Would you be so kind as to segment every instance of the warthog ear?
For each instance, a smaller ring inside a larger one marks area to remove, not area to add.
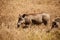
[[[23,18],[28,15],[26,14],[19,14],[19,17]]]
[[[27,16],[27,14],[23,14],[22,17],[25,18],[23,17]]]

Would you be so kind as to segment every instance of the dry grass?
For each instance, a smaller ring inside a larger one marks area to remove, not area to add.
[[[16,26],[18,19],[18,15],[21,14],[27,13],[25,14],[30,14],[34,13],[32,14],[37,13],[45,12],[51,15],[51,20],[55,18],[56,16],[60,16],[60,0],[0,0],[0,40],[60,40],[60,28],[55,29],[51,30],[48,34],[46,31],[50,29],[51,26],[49,26],[39,25],[40,26],[34,25],[30,27],[32,28],[21,29],[23,28],[16,28]]]

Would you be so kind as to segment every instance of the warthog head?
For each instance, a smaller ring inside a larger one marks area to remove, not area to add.
[[[55,28],[53,27],[57,28],[58,28],[58,27],[60,23],[60,18],[55,18],[52,22],[52,28]]]
[[[24,16],[25,18],[25,14],[23,15],[19,15],[18,24],[17,22],[17,27],[21,26],[20,25],[25,23]]]

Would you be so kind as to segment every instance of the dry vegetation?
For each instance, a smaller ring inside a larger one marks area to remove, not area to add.
[[[51,26],[47,26],[41,25],[37,26],[39,25],[32,25],[31,28],[21,29],[23,28],[17,28],[16,26],[18,19],[18,15],[21,14],[28,13],[26,14],[38,13],[45,12],[51,15],[51,20],[55,18],[56,16],[60,16],[60,0],[0,0],[0,40],[60,40],[60,28],[52,29],[49,33],[45,32],[50,29]]]

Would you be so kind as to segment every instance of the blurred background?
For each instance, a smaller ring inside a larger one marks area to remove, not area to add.
[[[25,29],[21,28],[17,28],[16,24],[17,25],[18,18],[20,13],[21,14],[25,14],[23,13],[30,14],[34,14],[38,13],[45,12],[51,15],[51,20],[55,18],[56,16],[60,16],[60,0],[0,0],[0,40],[60,40],[60,29],[58,28],[59,29],[54,29],[50,31],[52,32],[46,33],[46,30],[50,29],[51,26],[46,26],[42,25],[36,26],[38,25],[31,26],[31,28],[27,28]]]

